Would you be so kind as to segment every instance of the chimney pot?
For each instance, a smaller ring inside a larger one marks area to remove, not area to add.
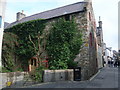
[[[19,12],[15,15],[17,15],[16,18],[17,22],[18,21],[25,17],[27,15],[23,14],[24,11],[22,9],[22,12]]]

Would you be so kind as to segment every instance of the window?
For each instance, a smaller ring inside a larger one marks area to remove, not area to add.
[[[92,46],[92,33],[90,33],[90,46]]]
[[[0,16],[0,29],[2,26],[2,16]]]
[[[33,61],[35,60],[31,59],[31,65],[35,65],[33,63],[35,62]]]
[[[89,11],[89,19],[91,22],[91,15]]]
[[[68,21],[70,20],[70,15],[65,15],[65,20]]]
[[[37,63],[35,58],[34,61],[35,59],[34,65],[37,66]]]

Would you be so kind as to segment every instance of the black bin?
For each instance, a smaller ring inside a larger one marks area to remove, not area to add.
[[[74,81],[81,81],[81,67],[77,67],[75,68],[74,69]]]

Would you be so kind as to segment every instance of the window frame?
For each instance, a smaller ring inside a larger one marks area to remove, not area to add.
[[[89,21],[91,21],[91,13],[89,11]]]
[[[2,16],[0,16],[0,29],[2,26]]]
[[[90,39],[90,46],[94,45],[93,44],[92,40],[93,41],[92,35],[91,31],[89,35]]]
[[[70,21],[71,19],[70,15],[68,14],[64,16],[64,17],[66,21]]]

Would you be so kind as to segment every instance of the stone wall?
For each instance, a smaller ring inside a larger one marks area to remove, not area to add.
[[[24,78],[27,73],[25,72],[12,72],[8,73],[0,73],[1,78],[2,76],[1,80],[2,78],[2,83],[0,83],[1,85],[0,89],[2,87],[3,88],[7,86],[6,82],[7,83],[8,82],[12,82],[12,84],[16,83],[20,81],[22,81],[26,78]]]
[[[81,73],[82,77],[81,75],[81,80],[85,80],[88,79],[89,73],[88,75],[89,65],[89,32],[87,28],[88,27],[87,22],[87,12],[81,12],[78,14],[76,14],[76,19],[75,17],[76,22],[78,25],[79,29],[83,36],[82,38],[83,42],[82,48],[80,50],[78,57],[75,59],[79,59],[76,61],[78,62],[78,66],[82,67],[81,68]]]
[[[82,34],[82,38],[83,42],[82,47],[79,51],[78,55],[76,55],[76,59],[75,60],[78,64],[79,67],[80,65],[81,69],[81,76],[82,74],[81,80],[85,80],[89,79],[89,74],[88,74],[90,70],[89,69],[89,62],[90,64],[89,59],[89,32],[91,32],[87,29],[88,27],[87,12],[85,11],[81,12],[79,12],[72,14],[70,14],[70,18],[71,16],[75,21],[77,23],[78,31],[79,32],[83,33]],[[56,18],[54,19],[48,20],[45,30],[46,31],[49,33],[49,27],[50,29],[52,25],[51,24],[55,22],[58,18]],[[63,15],[62,17],[64,17]],[[61,18],[60,16],[59,18]]]
[[[11,88],[12,87],[21,87],[25,85],[26,84],[32,85],[31,84],[35,82],[31,80],[29,76],[28,72],[10,72],[8,73],[0,73],[0,77],[2,77],[0,79],[2,79],[2,82],[0,82],[0,89],[3,88],[7,87],[7,82],[12,82]],[[73,77],[74,79],[73,74],[73,69],[67,69],[65,70],[44,70],[43,77],[43,82],[50,82],[65,81],[73,81]]]
[[[65,70],[44,70],[43,78],[43,82],[51,82],[64,81],[68,80],[69,81],[73,81],[73,69],[69,69]]]
[[[96,34],[96,24],[93,10],[91,2],[90,4],[89,2],[86,6],[86,10],[85,12],[81,12],[77,14],[75,14],[75,18],[77,25],[78,23],[78,27],[80,31],[81,33],[82,31],[83,37],[83,44],[81,50],[80,48],[80,52],[77,56],[75,60],[81,68],[82,77],[80,78],[83,80],[87,80],[96,73],[98,69],[97,68],[97,49]],[[89,44],[91,44],[90,39],[90,32],[92,35],[92,46]]]
[[[87,21],[88,29],[87,27],[88,31],[89,35],[88,34],[89,40],[88,38],[89,42],[89,67],[88,72],[89,74],[88,79],[96,73],[97,73],[98,69],[97,56],[97,48],[96,33],[96,22],[93,9],[91,1],[89,4],[88,2],[87,9]],[[90,33],[91,35],[92,37],[90,37]],[[90,39],[92,38],[92,40]],[[92,42],[92,46],[91,44]]]
[[[77,31],[82,33],[82,37],[83,43],[82,47],[79,51],[81,52],[77,54],[79,55],[76,55],[76,57],[75,61],[78,62],[78,66],[82,67],[81,68],[81,73],[82,77],[81,78],[82,80],[86,80],[90,78],[88,78],[89,76],[88,72],[89,70],[89,34],[90,30],[89,32],[88,27],[87,12],[86,11],[80,12],[74,13],[69,15],[71,19],[73,18],[77,24],[78,29],[79,30]],[[62,17],[55,18],[48,20],[45,30],[45,32],[49,33],[49,29],[51,28],[53,22],[54,23],[57,19],[62,18],[63,18],[66,16],[60,16]]]
[[[83,43],[81,49],[79,51],[78,55],[76,55],[75,61],[78,62],[78,66],[81,67],[81,80],[87,80],[93,75],[97,72],[97,62],[96,57],[97,59],[96,43],[96,38],[95,34],[96,36],[95,20],[91,4],[86,4],[86,11],[74,13],[75,14],[70,14],[70,17],[74,18],[75,22],[76,21],[78,29],[78,32],[81,32],[83,36],[82,39],[83,39]],[[49,71],[49,70],[44,72],[44,82],[51,81],[67,80],[66,77],[67,74],[64,74],[68,72],[65,71],[61,71],[60,73],[58,70],[56,74],[55,72],[57,71]],[[52,25],[51,24],[55,22],[58,18],[65,17],[63,16],[60,17],[51,19],[48,20],[46,27],[44,31],[47,33],[49,33],[49,27],[50,29]],[[93,45],[94,46],[90,47],[90,40],[89,36],[90,32],[94,35],[92,36],[93,40]],[[55,74],[55,77],[52,76]],[[91,21],[90,19],[91,17]],[[50,73],[52,74],[49,74]],[[51,79],[52,78],[54,79]]]
[[[69,16],[73,18],[77,24],[78,30],[78,32],[81,32],[83,36],[82,37],[83,42],[82,46],[79,51],[78,55],[76,55],[76,57],[74,61],[76,61],[77,62],[79,67],[81,67],[81,80],[88,80],[91,76],[95,74],[97,70],[97,59],[96,61],[97,55],[96,42],[96,38],[95,34],[96,36],[95,20],[93,12],[91,5],[92,4],[86,4],[87,11],[86,9],[86,11],[74,13],[69,15]],[[45,30],[46,31],[49,33],[49,27],[50,29],[52,25],[51,24],[55,22],[58,18],[64,17],[65,16],[60,16],[62,17],[55,18],[48,20]],[[90,44],[90,40],[89,36],[90,32],[94,35],[92,36],[93,40],[93,45],[91,48],[89,44]],[[89,18],[89,11],[91,15],[91,20],[89,20],[90,16]]]

